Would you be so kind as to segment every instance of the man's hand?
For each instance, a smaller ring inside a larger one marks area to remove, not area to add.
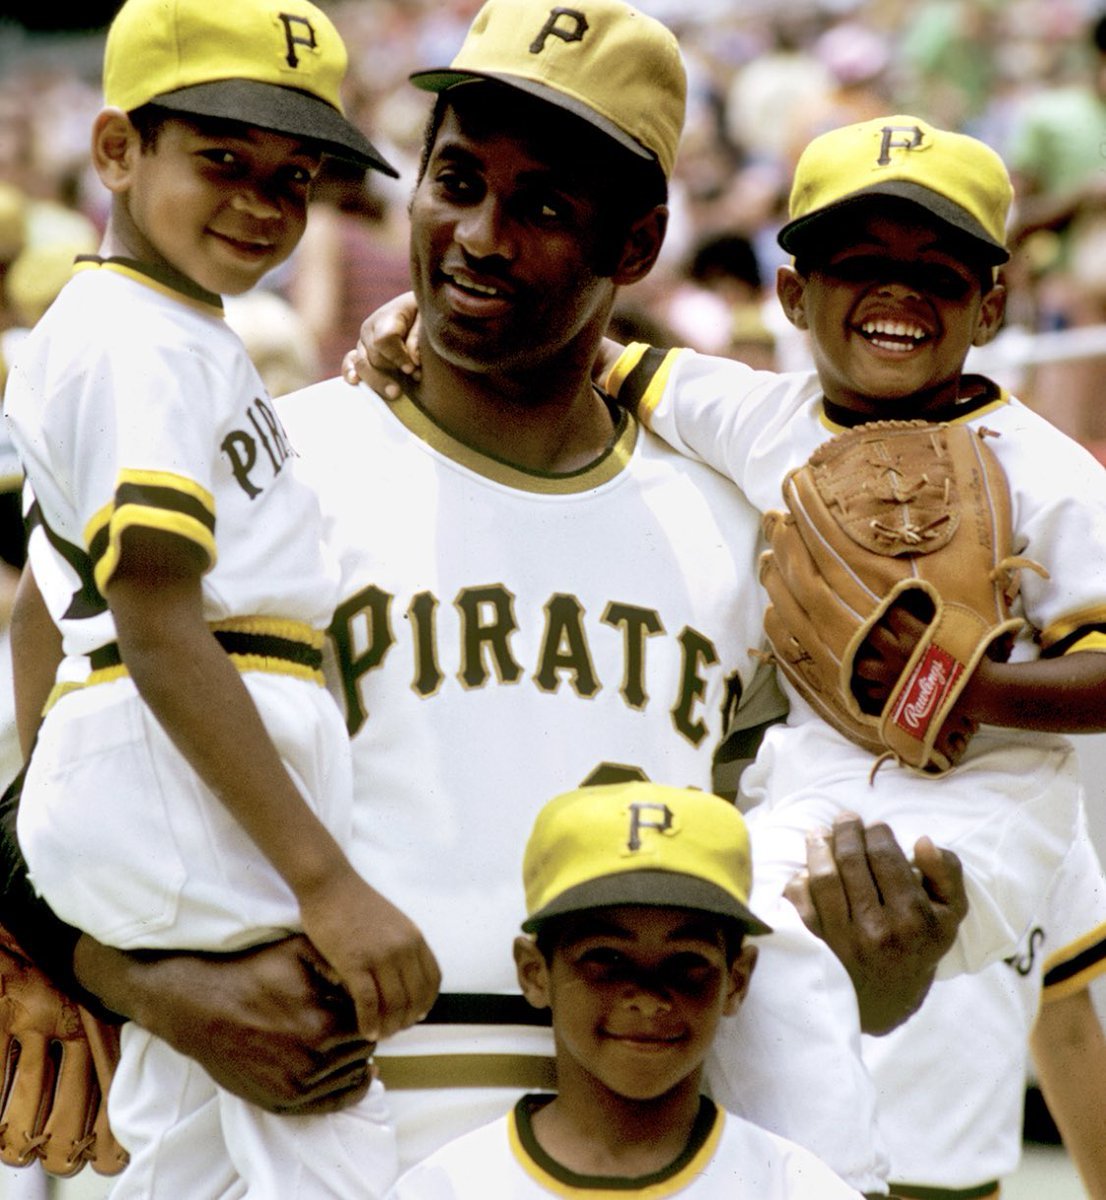
[[[828,943],[846,968],[856,989],[863,1031],[883,1035],[900,1024],[919,1008],[934,978],[939,961],[952,944],[968,906],[959,859],[952,852],[938,848],[927,838],[919,839],[914,848],[914,863],[909,862],[888,826],[878,823],[866,828],[856,814],[839,814],[831,830],[807,835],[807,869],[784,889],[809,929]]]
[[[304,936],[295,936],[235,955],[127,953],[109,948],[84,935],[77,946],[74,962],[79,982],[114,1010],[131,1018],[182,1053],[196,1060],[221,1087],[271,1112],[305,1115],[336,1111],[362,1099],[371,1083],[373,1044],[358,1032],[352,1002],[344,990],[328,980],[329,967]]]
[[[387,399],[397,399],[402,391],[401,384],[404,379],[417,383],[421,377],[418,346],[419,328],[418,312],[413,292],[407,292],[384,304],[365,319],[361,325],[357,347],[343,357],[342,377],[353,386],[363,381]]]

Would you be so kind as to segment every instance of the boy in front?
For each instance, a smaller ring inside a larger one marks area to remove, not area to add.
[[[522,863],[528,915],[514,950],[520,986],[532,1006],[551,1009],[555,1045],[557,1092],[523,1096],[509,1116],[453,1141],[400,1178],[389,1200],[534,1200],[548,1196],[644,1195],[761,1200],[808,1197],[824,1200],[859,1196],[809,1151],[723,1111],[701,1092],[703,1062],[721,1020],[737,1011],[749,987],[757,952],[745,937],[770,931],[747,906],[752,873],[744,819],[731,804],[709,793],[639,781],[578,789],[551,800],[538,815]]]

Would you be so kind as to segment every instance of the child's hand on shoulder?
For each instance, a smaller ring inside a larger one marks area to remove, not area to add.
[[[357,346],[343,357],[342,377],[353,386],[363,381],[387,399],[398,399],[405,381],[419,382],[420,376],[420,363],[418,347],[419,319],[414,293],[407,292],[386,303],[369,315],[362,324]]]

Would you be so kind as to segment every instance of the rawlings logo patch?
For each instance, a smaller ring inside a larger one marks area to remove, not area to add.
[[[892,718],[893,723],[911,737],[924,741],[935,714],[941,709],[943,702],[965,671],[963,665],[945,651],[930,645],[916,667],[903,690]]]

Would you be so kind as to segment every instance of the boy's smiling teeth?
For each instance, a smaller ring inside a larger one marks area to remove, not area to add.
[[[861,329],[862,334],[875,345],[885,349],[904,350],[921,341],[926,337],[925,330],[916,325],[885,320],[862,322]]]

